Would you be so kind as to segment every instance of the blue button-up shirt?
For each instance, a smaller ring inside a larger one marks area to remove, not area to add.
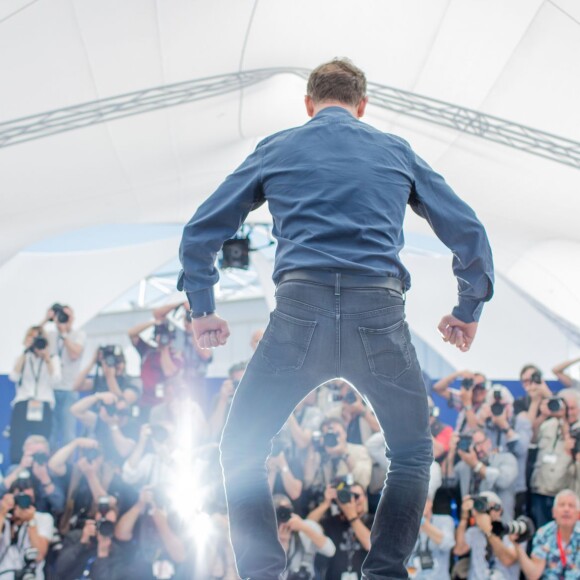
[[[384,133],[358,120],[347,110],[337,105],[323,109],[305,125],[277,133],[261,141],[254,152],[239,166],[199,208],[184,230],[180,253],[183,269],[178,282],[178,289],[185,289],[194,312],[215,311],[213,288],[219,277],[215,262],[216,255],[225,240],[232,238],[251,210],[267,201],[273,218],[273,235],[278,241],[273,278],[276,283],[283,273],[296,269],[333,270],[371,276],[392,276],[401,279],[406,290],[410,288],[410,276],[398,256],[404,245],[402,226],[407,205],[428,221],[437,236],[453,253],[453,270],[458,282],[458,304],[452,313],[465,322],[478,321],[483,305],[493,295],[493,265],[491,251],[485,231],[472,209],[455,194],[440,175],[415,154],[407,142],[396,136]]]

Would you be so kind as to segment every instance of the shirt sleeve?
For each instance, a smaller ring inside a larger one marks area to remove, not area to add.
[[[442,176],[438,174],[422,159],[409,149],[411,168],[414,182],[409,202],[411,208],[428,222],[436,235],[453,253],[453,271],[458,281],[458,304],[452,311],[453,316],[467,323],[478,321],[485,301],[489,301],[493,294],[494,274],[492,254],[485,230],[472,209],[454,193]]]
[[[533,538],[533,540],[531,556],[538,558],[542,560],[546,560],[549,551],[546,531],[544,528],[540,528],[536,533]]]
[[[213,288],[220,276],[215,265],[216,256],[225,241],[232,238],[241,226],[250,211],[256,208],[264,202],[261,180],[262,158],[262,150],[259,144],[256,149],[218,188],[200,207],[184,229],[179,255],[183,268],[179,275],[177,286],[178,290],[185,290],[191,307],[194,312],[212,312],[216,309]]]

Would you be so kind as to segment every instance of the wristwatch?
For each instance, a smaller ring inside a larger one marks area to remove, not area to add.
[[[35,527],[37,526],[37,522],[35,518],[31,518],[33,519],[29,520],[28,525],[30,527]]]

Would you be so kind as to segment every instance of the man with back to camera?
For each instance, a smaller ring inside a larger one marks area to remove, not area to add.
[[[224,241],[234,235],[250,211],[267,201],[273,217],[273,233],[278,242],[273,278],[277,286],[277,308],[235,394],[221,442],[221,456],[231,527],[231,536],[240,577],[264,580],[279,578],[285,567],[285,554],[277,539],[275,514],[265,468],[272,441],[298,402],[321,383],[340,376],[357,386],[374,410],[389,444],[390,469],[388,483],[381,496],[372,533],[372,547],[363,567],[364,579],[408,578],[404,562],[415,546],[428,487],[432,452],[426,391],[404,316],[404,294],[410,285],[410,276],[397,257],[403,246],[402,224],[407,204],[430,223],[436,234],[454,253],[453,268],[459,283],[459,305],[438,324],[443,340],[466,352],[473,342],[483,304],[493,294],[493,264],[485,231],[473,212],[401,138],[381,132],[359,121],[367,104],[365,76],[349,60],[335,60],[317,67],[310,75],[305,103],[310,122],[264,139],[251,154],[200,207],[185,228],[179,255],[184,266],[177,287],[185,290],[192,310],[194,332],[201,346],[211,348],[225,344],[230,334],[226,321],[216,315],[213,288],[219,277],[214,260]]]

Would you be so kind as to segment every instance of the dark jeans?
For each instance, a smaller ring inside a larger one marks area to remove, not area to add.
[[[531,516],[537,528],[538,528],[553,520],[552,510],[555,498],[553,496],[549,496],[533,493],[531,495]]]
[[[286,564],[285,552],[278,541],[276,518],[267,479],[266,460],[271,451],[271,441],[281,428],[296,405],[314,388],[330,379],[341,377],[352,383],[372,406],[383,429],[388,445],[387,454],[391,461],[387,484],[382,493],[371,534],[372,547],[363,566],[364,577],[370,580],[408,577],[404,563],[415,545],[427,493],[432,455],[432,441],[429,427],[427,398],[421,373],[404,315],[404,301],[400,293],[384,288],[346,287],[340,284],[329,286],[303,281],[289,281],[280,283],[276,292],[277,306],[270,316],[270,323],[235,394],[220,446],[230,521],[230,531],[239,573],[243,579],[269,580],[278,579]]]
[[[11,416],[10,441],[10,463],[14,465],[19,463],[22,458],[23,452],[23,445],[27,437],[31,435],[43,435],[48,441],[51,433],[53,412],[48,402],[43,403],[43,421],[27,421],[27,407],[28,401],[20,401],[15,404]]]

